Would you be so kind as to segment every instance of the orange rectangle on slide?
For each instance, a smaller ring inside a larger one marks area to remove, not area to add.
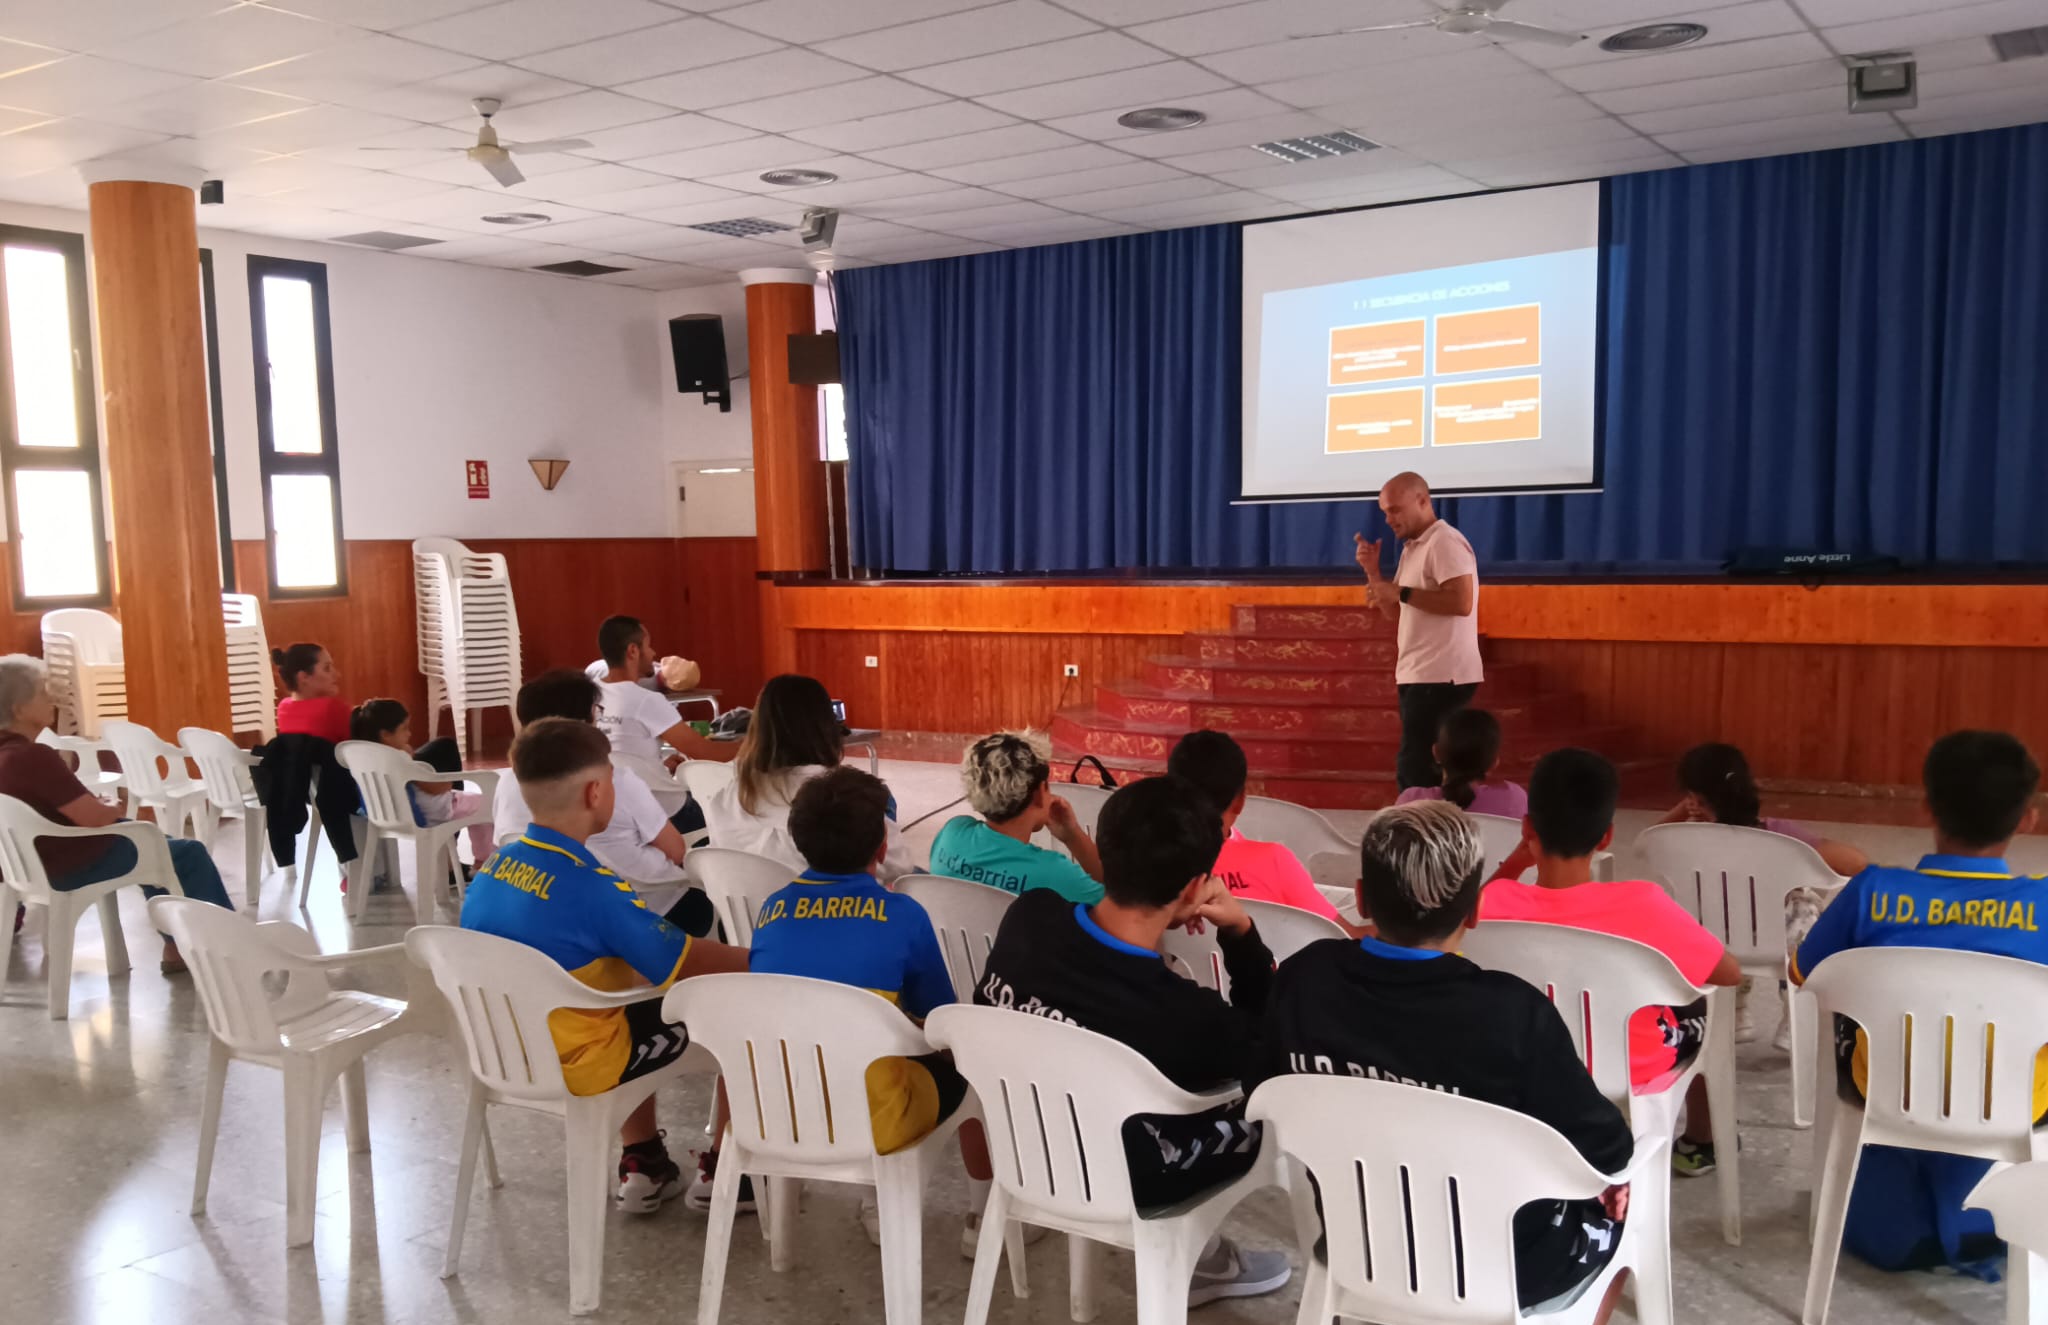
[[[1534,440],[1541,438],[1541,377],[1533,375],[1435,386],[1434,391],[1434,441],[1437,446]]]
[[[1425,318],[1414,318],[1331,329],[1328,385],[1345,386],[1423,376],[1424,370]]]
[[[1327,399],[1326,426],[1326,454],[1421,447],[1424,439],[1425,390],[1420,386],[1332,395]]]
[[[1437,316],[1434,373],[1440,375],[1541,366],[1541,315],[1539,303]]]

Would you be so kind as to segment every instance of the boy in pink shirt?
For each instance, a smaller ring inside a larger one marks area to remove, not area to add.
[[[1543,755],[1532,772],[1522,845],[1501,866],[1482,894],[1480,919],[1553,923],[1614,935],[1650,946],[1667,956],[1685,979],[1697,986],[1740,984],[1741,974],[1736,958],[1654,881],[1597,882],[1592,879],[1592,857],[1611,843],[1619,787],[1617,774],[1609,760],[1586,750],[1566,748]],[[1705,998],[1682,1007],[1648,1007],[1636,1011],[1630,1022],[1631,1080],[1638,1092],[1645,1093],[1698,1053],[1704,1041]],[[1699,1176],[1712,1171],[1715,1163],[1703,1080],[1696,1080],[1688,1094],[1686,1131],[1674,1149],[1673,1166],[1681,1174]],[[1537,871],[1534,885],[1517,881],[1531,865]]]
[[[1201,790],[1222,815],[1225,832],[1224,845],[1211,873],[1226,883],[1234,897],[1274,903],[1312,912],[1344,925],[1335,907],[1320,891],[1299,859],[1284,844],[1259,841],[1243,836],[1234,825],[1245,807],[1248,764],[1242,748],[1227,734],[1207,729],[1186,734],[1170,754],[1167,771],[1171,775],[1183,778]]]

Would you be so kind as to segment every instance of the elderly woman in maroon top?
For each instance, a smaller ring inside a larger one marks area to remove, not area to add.
[[[103,827],[120,821],[119,810],[88,792],[56,750],[35,740],[55,720],[55,705],[48,691],[46,664],[26,654],[0,655],[0,794],[22,800],[51,822],[74,827]],[[55,889],[68,890],[122,875],[135,868],[138,856],[133,843],[116,835],[99,838],[41,838],[36,845]],[[201,842],[175,838],[167,840],[174,870],[183,895],[233,909],[216,867]],[[166,936],[161,968],[167,975],[184,971],[184,964],[173,942]],[[168,891],[163,888],[144,884],[144,893],[153,896]]]

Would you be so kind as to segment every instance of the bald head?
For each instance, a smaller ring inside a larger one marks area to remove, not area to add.
[[[1413,472],[1403,472],[1388,480],[1381,489],[1378,503],[1387,524],[1395,535],[1404,540],[1411,540],[1423,534],[1436,520],[1428,484],[1422,476]]]

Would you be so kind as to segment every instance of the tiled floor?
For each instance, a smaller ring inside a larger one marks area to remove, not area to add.
[[[478,1196],[459,1277],[439,1279],[466,1085],[444,1042],[416,1036],[383,1047],[369,1058],[372,1155],[345,1154],[338,1106],[329,1112],[314,1246],[285,1251],[279,1078],[240,1064],[231,1071],[208,1214],[187,1214],[207,1033],[188,981],[159,977],[138,896],[122,908],[137,971],[122,981],[107,980],[95,919],[82,923],[69,1022],[45,1019],[40,939],[22,935],[0,1003],[0,1321],[224,1324],[243,1321],[529,1322],[567,1316],[560,1131],[534,1116],[503,1112],[492,1120],[507,1186]],[[1744,1245],[1721,1244],[1712,1181],[1681,1182],[1674,1198],[1679,1319],[1727,1325],[1796,1320],[1805,1277],[1804,1217],[1808,1139],[1789,1128],[1786,1061],[1764,1045],[1743,1054]],[[853,1189],[818,1186],[807,1192],[794,1271],[774,1274],[750,1218],[736,1235],[723,1317],[729,1323],[880,1321],[879,1264],[857,1225]],[[610,1219],[603,1320],[670,1323],[695,1317],[703,1222],[677,1205],[650,1219]],[[1836,1321],[1992,1322],[2002,1319],[2002,1289],[1944,1275],[1886,1276],[1847,1265],[1834,1307]],[[969,1268],[954,1249],[967,1191],[956,1167],[941,1173],[927,1198],[926,1299],[929,1320],[956,1320],[963,1306]],[[352,934],[339,908],[331,858],[324,849],[309,924],[328,951],[394,942],[413,917],[405,896],[375,897],[368,922]],[[883,766],[921,855],[958,792],[950,767],[892,761]],[[1032,1297],[1018,1302],[1000,1285],[993,1320],[1050,1323],[1066,1320],[1065,1255],[1057,1238],[1031,1251]],[[699,1144],[708,1102],[701,1084],[666,1092],[660,1108],[674,1148]],[[1279,1248],[1289,1240],[1284,1202],[1269,1192],[1243,1206],[1232,1227],[1246,1242]],[[1202,1308],[1196,1321],[1281,1322],[1295,1318],[1298,1285],[1269,1298]],[[1885,859],[1910,860],[1922,849],[1918,830],[1859,826],[1839,830]],[[1109,1258],[1098,1320],[1132,1319],[1129,1258]],[[216,851],[240,897],[238,830],[230,826]],[[297,918],[275,875],[261,906],[264,919]],[[2029,869],[2048,870],[2048,840],[2030,838],[2016,855]],[[1649,817],[1629,812],[1620,837],[1629,838]],[[383,975],[365,982],[398,993],[400,981]]]

